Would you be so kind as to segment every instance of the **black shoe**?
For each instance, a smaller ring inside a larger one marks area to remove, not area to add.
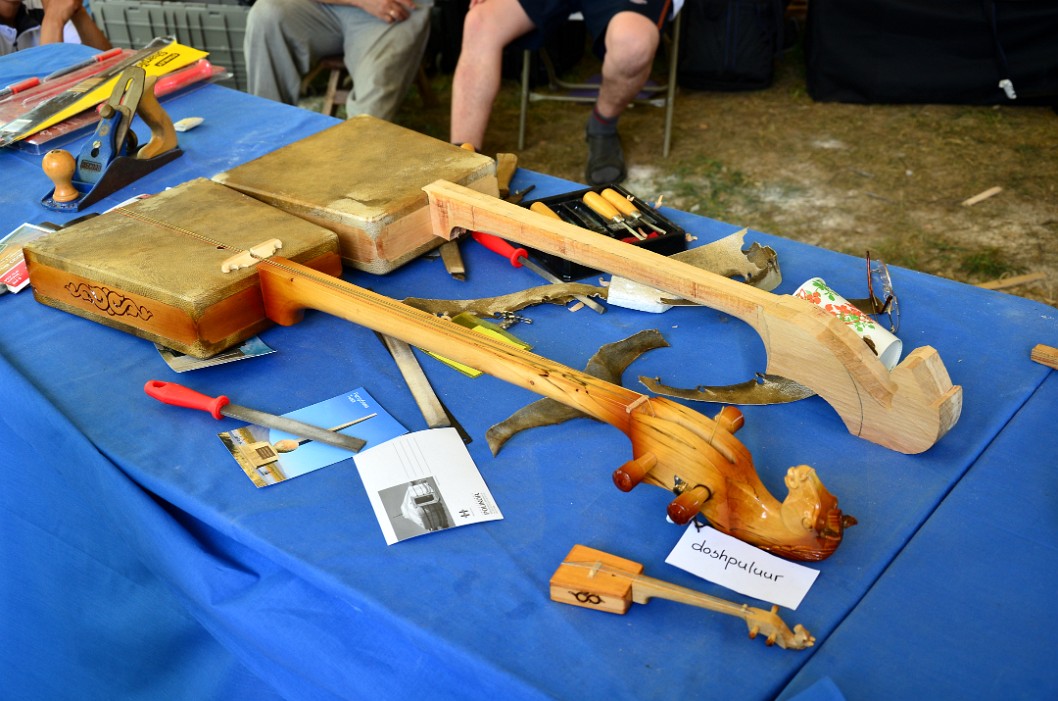
[[[594,186],[615,183],[619,183],[625,179],[626,175],[623,153],[619,135],[615,132],[611,134],[586,134],[586,140],[588,144],[589,153],[585,177],[588,184]]]

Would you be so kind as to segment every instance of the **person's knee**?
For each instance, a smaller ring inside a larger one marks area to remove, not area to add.
[[[463,29],[462,50],[466,51],[487,53],[501,50],[517,37],[532,29],[532,24],[516,0],[509,2],[490,1],[476,5],[465,16]]]
[[[638,72],[649,66],[653,61],[660,39],[658,28],[647,17],[631,12],[622,12],[614,16],[607,28],[605,40],[606,46],[606,59],[614,65],[630,72]]]
[[[247,26],[256,25],[260,27],[276,27],[281,26],[285,19],[286,5],[284,0],[256,0],[247,16]]]

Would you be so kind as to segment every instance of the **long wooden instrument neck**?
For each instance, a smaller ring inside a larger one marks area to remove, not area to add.
[[[961,387],[953,386],[937,352],[928,346],[916,349],[890,373],[867,345],[837,318],[817,306],[795,297],[775,295],[663,256],[521,208],[446,181],[437,181],[424,188],[430,199],[434,234],[448,239],[457,228],[493,234],[533,248],[651,286],[729,314],[749,324],[760,334],[768,355],[767,371],[811,388],[837,411],[851,433],[902,452],[915,453],[928,449],[956,423],[961,410]]]
[[[578,409],[627,433],[630,413],[645,399],[644,395],[575,370],[504,342],[403,304],[398,301],[328,276],[283,258],[272,258],[257,265],[268,317],[279,324],[290,325],[300,320],[303,308],[315,309],[370,328],[423,349],[435,352],[511,383]]]

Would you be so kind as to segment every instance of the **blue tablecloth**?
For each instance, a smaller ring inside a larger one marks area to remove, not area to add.
[[[1041,635],[1058,617],[1050,600],[1029,600],[1020,583],[1053,572],[1054,556],[1027,557],[1054,540],[1053,494],[1022,494],[1047,479],[1047,450],[1027,440],[1054,395],[1048,369],[1028,361],[1031,345],[1058,339],[1054,308],[905,270],[896,270],[905,348],[934,345],[965,394],[962,420],[924,455],[905,456],[849,435],[834,411],[818,397],[783,406],[745,408],[746,426],[740,433],[770,491],[782,497],[787,466],[810,463],[859,525],[849,530],[798,611],[782,614],[818,636],[816,649],[794,653],[747,640],[740,620],[658,600],[618,617],[549,602],[547,580],[575,542],[643,562],[652,575],[726,598],[742,598],[663,563],[681,531],[664,520],[665,491],[644,486],[626,495],[613,488],[609,474],[630,456],[627,439],[614,428],[583,419],[518,435],[493,458],[483,433],[537,396],[489,377],[471,379],[421,355],[431,383],[474,440],[468,447],[506,518],[386,546],[352,460],[263,490],[252,487],[215,435],[240,424],[158,404],[142,394],[147,379],[171,379],[274,413],[284,413],[363,385],[411,431],[425,425],[393,363],[371,331],[316,312],[295,326],[261,334],[276,354],[176,377],[147,342],[36,303],[28,292],[0,297],[0,457],[0,608],[0,684],[8,698],[363,699],[415,694],[428,698],[645,699],[709,696],[758,700],[798,692],[818,697],[887,698],[921,689],[945,698],[973,696],[981,687],[950,667],[951,650],[930,646],[930,621],[944,610],[925,601],[978,602],[961,620],[942,621],[977,671],[1035,668],[1038,677],[1009,679],[1003,691],[1054,688],[1058,678]],[[681,386],[740,382],[765,365],[760,340],[749,327],[713,310],[682,308],[655,316],[612,307],[603,316],[548,306],[529,310],[534,323],[513,329],[542,355],[579,368],[600,345],[657,327],[672,347],[650,352],[628,369],[625,384],[644,374]],[[203,116],[203,126],[179,136],[185,155],[94,208],[219,172],[335,123],[332,119],[211,85],[164,103],[172,118]],[[539,283],[533,275],[474,245],[463,245],[470,278],[452,281],[438,259],[421,258],[384,277],[349,271],[346,279],[388,295],[463,298],[500,294]],[[839,290],[863,288],[863,261],[765,234],[751,235],[779,253],[786,293],[818,274]],[[49,189],[37,155],[1,152],[0,231],[27,221],[64,220],[38,205]],[[981,539],[996,527],[1018,529],[1005,555],[1019,576],[995,580],[986,592],[960,573],[983,569]],[[0,58],[1,84],[84,58],[83,47],[53,46]],[[736,230],[733,225],[667,210],[702,244]],[[875,680],[903,650],[921,650],[894,694]],[[984,501],[971,477],[996,472],[999,445],[1006,445],[1007,482]],[[574,189],[574,184],[519,170],[512,187],[536,186],[535,197]],[[1038,625],[1018,640],[1007,605],[1034,608]],[[992,650],[966,642],[1000,629],[1007,644]],[[1027,500],[1039,516],[1016,523],[994,519],[995,510],[1013,517]],[[868,652],[895,640],[876,667]]]
[[[913,698],[1058,699],[1058,678],[1047,636],[1058,620],[1053,602],[1058,564],[1058,509],[1058,479],[1050,433],[1055,428],[1055,409],[1058,405],[1058,377],[1053,372],[951,492],[862,601],[823,644],[786,690],[791,694],[827,675],[851,698]]]

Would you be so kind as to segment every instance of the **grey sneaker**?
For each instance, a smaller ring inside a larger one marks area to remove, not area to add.
[[[585,177],[588,184],[594,186],[615,183],[619,183],[625,179],[626,175],[623,152],[619,135],[615,132],[611,134],[598,134],[586,133],[589,153]]]

